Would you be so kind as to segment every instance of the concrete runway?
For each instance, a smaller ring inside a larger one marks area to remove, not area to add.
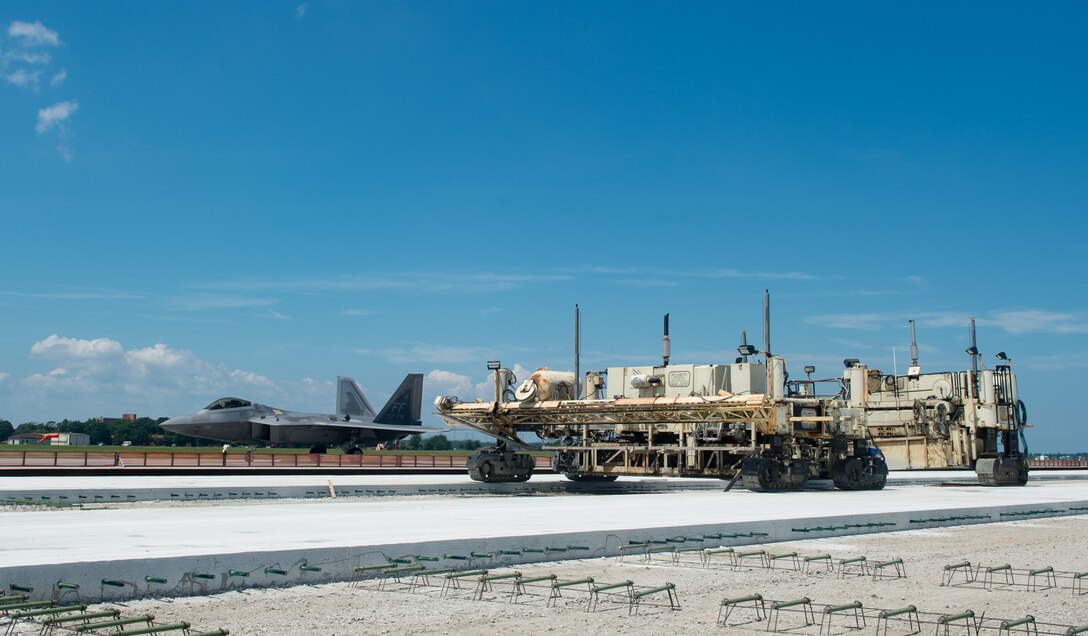
[[[690,480],[653,480],[678,483],[667,493],[612,496],[573,494],[558,496],[481,496],[347,497],[301,500],[144,503],[41,510],[0,508],[0,585],[17,584],[48,596],[57,581],[75,582],[97,598],[121,598],[147,594],[193,594],[247,586],[351,579],[355,568],[407,555],[431,555],[437,567],[487,567],[578,556],[613,556],[627,542],[689,537],[729,533],[735,544],[752,543],[1073,514],[1088,513],[1088,479],[1035,480],[1025,487],[990,488],[969,484],[936,486],[949,481],[950,473],[937,472],[932,485],[916,485],[922,474],[897,475],[883,491],[863,492],[824,491],[771,494],[736,490],[723,494],[721,481],[711,480],[700,489]],[[470,480],[448,476],[336,477],[336,488],[455,486]],[[305,476],[269,476],[224,486],[233,489],[297,487],[296,480],[314,480]],[[72,490],[62,478],[23,478],[17,486],[37,492]],[[157,477],[93,485],[100,491],[163,487]],[[195,478],[188,486],[209,488],[224,478]],[[170,585],[155,587],[144,583],[146,576],[167,578]],[[103,587],[103,577],[127,582],[125,588]],[[213,579],[193,579],[194,571],[214,575]],[[289,571],[289,575],[269,575],[264,568]],[[0,492],[11,492],[12,484],[4,479]],[[460,559],[475,552],[493,556]],[[305,563],[321,571],[299,569]],[[541,486],[558,480],[544,477]]]

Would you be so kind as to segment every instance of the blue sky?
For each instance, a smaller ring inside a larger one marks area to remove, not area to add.
[[[1082,3],[951,3],[908,7],[853,3],[421,2],[417,3],[277,2],[5,2],[0,9],[0,241],[0,417],[17,422],[118,414],[177,415],[228,393],[298,410],[331,410],[336,374],[352,375],[381,403],[407,372],[427,373],[427,393],[475,394],[489,358],[524,367],[570,368],[572,306],[582,305],[584,368],[657,361],[662,313],[671,312],[674,362],[731,361],[742,328],[758,342],[762,291],[773,292],[775,352],[830,377],[848,356],[890,370],[895,347],[901,372],[909,355],[908,318],[916,318],[925,370],[963,368],[968,316],[976,316],[985,362],[1001,349],[1013,358],[1030,416],[1032,451],[1088,450],[1088,431],[1078,396],[1088,362],[1086,203],[1088,199],[1088,53],[1084,41],[1088,12]]]

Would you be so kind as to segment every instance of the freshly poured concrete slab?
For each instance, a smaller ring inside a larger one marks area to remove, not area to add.
[[[1040,481],[1021,487],[891,485],[882,491],[860,492],[829,491],[770,494],[742,491],[679,491],[660,494],[476,497],[325,498],[305,501],[217,502],[205,504],[161,504],[0,512],[0,585],[32,589],[31,597],[69,600],[75,595],[55,587],[58,581],[79,585],[78,599],[113,600],[145,595],[163,596],[197,594],[248,587],[353,579],[356,567],[386,563],[410,555],[425,555],[428,567],[495,568],[537,561],[617,555],[632,542],[680,540],[686,548],[745,544],[1039,517],[1088,513],[1088,482]],[[104,579],[123,583],[106,586]]]
[[[38,502],[61,503],[98,503],[164,500],[219,500],[370,496],[413,495],[486,495],[539,494],[660,492],[671,490],[721,490],[724,486],[720,479],[696,479],[623,477],[615,482],[573,482],[559,475],[538,474],[529,482],[489,484],[473,481],[466,475],[435,474],[431,475],[246,475],[133,476],[107,476],[81,477],[73,476],[0,478],[0,499],[26,499]]]
[[[129,476],[0,477],[0,494],[32,488],[36,490],[66,490],[75,488],[108,490],[115,489],[157,489],[208,488],[228,486],[240,488],[300,487],[325,486],[330,479],[336,487],[368,486],[389,487],[400,485],[415,486],[429,486],[482,485],[465,475],[437,474],[433,475],[411,474],[383,475],[336,475],[324,474],[302,475],[236,475]],[[565,476],[542,474],[532,476],[531,484],[567,481]],[[651,477],[622,477],[621,481],[658,482],[677,481],[669,478]],[[682,481],[722,483],[720,480],[701,479]]]
[[[882,491],[777,493],[723,492],[680,492],[658,495],[474,498],[423,497],[380,500],[323,500],[235,505],[158,506],[85,510],[72,509],[0,513],[0,564],[18,565],[275,550],[376,545],[451,540],[614,531],[873,514],[1051,504],[1088,501],[1088,484],[1057,482],[1015,488],[891,486]]]
[[[73,503],[126,501],[277,498],[321,497],[330,495],[329,484],[339,496],[526,494],[604,493],[655,492],[678,490],[720,490],[724,488],[724,480],[656,477],[622,477],[611,483],[574,483],[559,475],[537,474],[528,482],[501,484],[485,484],[473,481],[466,475],[437,474],[433,475],[250,475],[239,475],[115,476],[0,477],[0,498]],[[928,484],[940,482],[976,482],[973,471],[900,471],[889,474],[889,484]],[[1057,480],[1088,480],[1088,471],[1039,471],[1032,472],[1033,482]]]

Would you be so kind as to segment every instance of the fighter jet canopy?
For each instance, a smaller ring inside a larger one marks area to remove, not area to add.
[[[238,408],[251,406],[251,402],[233,397],[225,397],[217,400],[205,408],[205,410],[214,410]]]

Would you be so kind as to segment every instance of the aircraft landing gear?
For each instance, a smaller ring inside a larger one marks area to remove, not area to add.
[[[323,454],[327,453],[327,448],[323,445],[316,445],[311,447],[309,451],[310,454]]]

